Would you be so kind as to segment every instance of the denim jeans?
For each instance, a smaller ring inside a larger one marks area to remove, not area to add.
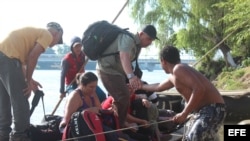
[[[0,107],[0,137],[5,137],[9,136],[10,132],[11,132],[11,136],[16,137],[14,136],[21,137],[26,137],[27,135],[27,131],[30,125],[30,115],[28,97],[24,96],[23,89],[27,87],[24,77],[22,69],[22,66],[19,60],[7,57],[1,51],[0,53]],[[11,130],[11,126],[13,120],[13,129]],[[13,117],[11,113],[11,112],[13,112]]]

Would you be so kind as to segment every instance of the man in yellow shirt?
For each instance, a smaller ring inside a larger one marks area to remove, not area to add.
[[[32,76],[40,54],[44,52],[48,47],[52,47],[56,44],[62,43],[62,38],[63,30],[59,23],[53,22],[49,22],[46,29],[41,28],[27,27],[15,30],[10,33],[0,44],[0,110],[0,141],[31,141],[27,135],[30,124],[30,117],[29,104],[28,99],[31,93],[31,91],[37,89],[40,84],[32,79]],[[13,129],[10,128],[13,120]]]

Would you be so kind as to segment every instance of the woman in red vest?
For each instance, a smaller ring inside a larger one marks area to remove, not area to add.
[[[67,53],[64,57],[61,64],[61,69],[60,88],[60,94],[61,92],[60,98],[61,98],[65,97],[66,93],[68,93],[76,88],[77,88],[77,84],[75,80],[75,78],[76,74],[80,72],[81,73],[85,71],[84,65],[83,65],[85,61],[85,55],[82,51],[82,46],[81,39],[78,37],[74,37],[71,39],[71,43],[70,46],[71,52]],[[65,88],[65,83],[66,85],[66,91]]]
[[[80,74],[85,72],[85,67],[84,63],[85,63],[87,57],[85,57],[85,55],[82,50],[83,44],[82,46],[81,38],[80,38],[76,36],[71,39],[71,43],[70,46],[71,52],[66,54],[63,59],[62,61],[61,68],[62,68],[60,82],[60,94],[61,92],[60,98],[61,98],[65,97],[66,93],[70,93],[72,90],[76,89],[78,85],[76,80],[76,76],[78,73]],[[96,88],[96,92],[100,101],[101,102],[105,100],[106,98],[106,94],[98,85]],[[66,91],[65,88],[65,83],[66,85]]]

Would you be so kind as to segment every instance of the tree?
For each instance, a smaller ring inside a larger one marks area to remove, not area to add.
[[[196,58],[200,58],[209,51],[216,45],[219,43],[218,49],[220,49],[223,54],[225,62],[229,66],[235,67],[236,65],[231,54],[231,47],[230,49],[228,39],[220,43],[230,33],[227,30],[229,25],[222,20],[225,14],[227,14],[231,11],[229,9],[216,6],[218,4],[224,2],[228,2],[228,0],[130,0],[131,14],[134,19],[141,25],[148,23],[155,24],[158,30],[161,40],[158,44],[163,47],[166,44],[172,44],[181,49],[188,50],[192,50]],[[215,55],[216,49],[206,56],[211,58]],[[173,28],[179,26],[180,30],[176,31]]]
[[[175,25],[179,26],[186,21],[187,14],[185,11],[185,4],[183,0],[134,0],[130,0],[129,2],[129,6],[131,10],[131,14],[132,16],[139,25],[150,24],[152,24],[156,26],[159,32],[158,33],[158,37],[162,39],[158,42],[159,45],[163,45],[169,43],[170,40],[166,39],[169,38],[175,33],[174,28],[177,26]]]
[[[59,44],[61,45],[56,45],[56,47],[54,47],[56,54],[63,55],[61,54],[65,54],[69,52],[70,52],[70,47],[68,45],[64,44]]]
[[[250,0],[228,0],[227,2],[223,2],[216,5],[216,6],[220,8],[227,9],[228,11],[222,19],[223,23],[227,23],[226,35],[227,34],[234,32],[234,35],[230,37],[229,43],[230,43],[233,49],[233,53],[237,56],[242,56],[246,58],[250,56],[250,31],[249,33],[250,27],[250,8],[249,10],[250,4]]]

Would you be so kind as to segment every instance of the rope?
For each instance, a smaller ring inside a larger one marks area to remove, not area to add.
[[[128,127],[126,128],[118,129],[110,131],[107,131],[99,133],[91,134],[78,137],[71,138],[63,140],[59,140],[62,141],[69,141],[74,140],[81,139],[89,137],[98,135],[102,134],[106,134],[111,133],[122,131],[135,128],[136,127],[143,127],[156,124],[168,122],[172,121],[171,118],[170,120],[166,120],[157,122],[150,123],[146,125],[141,125]],[[173,134],[173,135],[177,135],[178,136],[177,134]],[[124,139],[119,139],[122,140]]]
[[[153,122],[145,125],[141,125],[133,126],[125,128],[113,130],[111,131],[107,131],[99,133],[91,134],[78,137],[71,138],[62,140],[58,140],[61,141],[69,141],[73,140],[86,138],[89,137],[98,135],[103,134],[112,133],[120,131],[122,131],[135,128],[136,126],[136,128],[143,127],[156,124],[168,122],[174,121],[171,119],[167,120],[165,120],[157,122]],[[194,115],[193,114],[189,114],[185,121],[181,124],[179,124],[180,126],[178,128],[175,129],[180,129],[180,127],[181,125],[181,127],[190,120],[190,117],[191,119]],[[184,136],[179,134],[169,133],[172,135],[182,137],[180,136]],[[119,138],[120,141],[122,141],[125,139]],[[173,130],[172,132],[174,132]]]
[[[210,53],[215,49],[218,47],[220,46],[218,45],[220,45],[228,38],[236,31],[234,31],[229,34],[224,38],[222,39],[224,40],[222,40],[217,44],[210,50],[197,61],[193,64],[191,66],[193,67],[197,65],[197,64],[201,62],[201,60],[202,60]]]

